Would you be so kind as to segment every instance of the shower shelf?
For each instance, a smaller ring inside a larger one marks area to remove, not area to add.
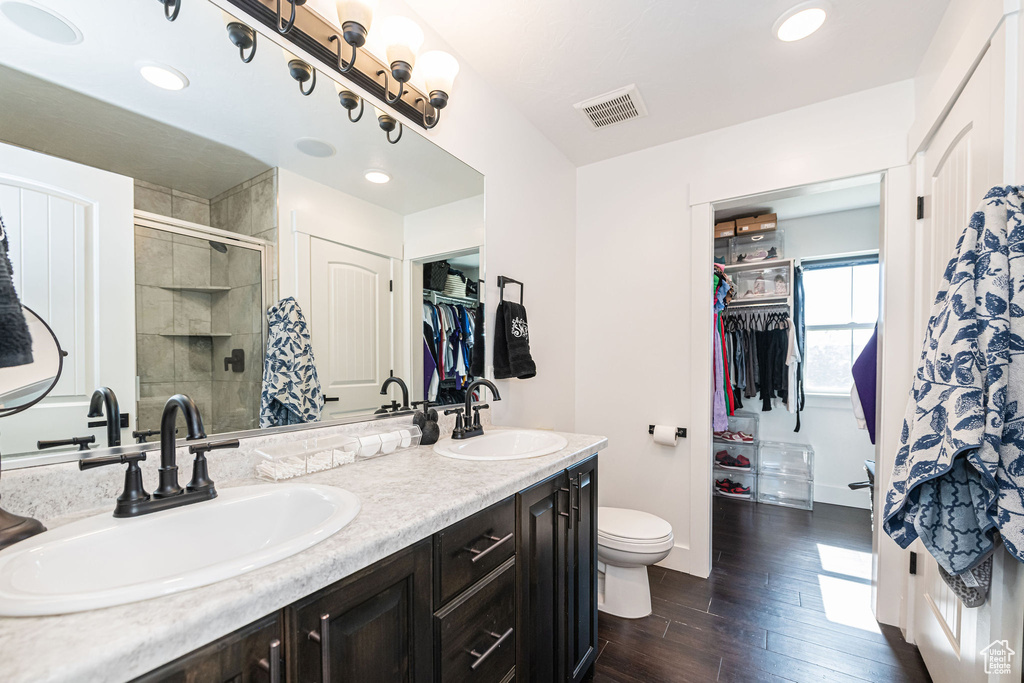
[[[162,289],[176,291],[207,293],[218,293],[230,291],[231,287],[225,286],[201,286],[173,285],[160,286]]]
[[[158,336],[165,337],[200,337],[221,338],[234,336],[230,333],[220,333],[198,332],[193,332],[191,333],[187,332],[175,333],[163,333]]]

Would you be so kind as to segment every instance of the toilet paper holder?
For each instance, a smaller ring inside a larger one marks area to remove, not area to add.
[[[687,428],[676,428],[676,436],[679,438],[686,438],[687,434]],[[655,425],[649,425],[649,434],[653,435],[654,433]]]

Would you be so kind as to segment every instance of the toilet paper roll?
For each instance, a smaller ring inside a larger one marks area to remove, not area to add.
[[[677,446],[677,430],[675,426],[655,425],[653,437],[655,443],[668,446]]]

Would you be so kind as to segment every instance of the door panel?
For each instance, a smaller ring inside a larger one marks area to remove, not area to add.
[[[575,683],[582,680],[597,657],[597,569],[596,565],[597,533],[597,456],[595,455],[567,470],[572,503],[570,512],[573,516],[573,524],[568,533],[567,633],[568,679]]]
[[[391,312],[390,259],[313,237],[310,244],[312,310],[309,321],[318,374],[325,397],[339,399],[326,403],[324,419],[360,412],[372,411],[381,405],[380,387],[392,368],[391,358],[393,323]]]
[[[1004,36],[999,34],[923,155],[928,207],[918,249],[921,260],[918,276],[921,287],[915,307],[918,339],[922,338],[945,270],[970,216],[992,186],[1002,184],[1003,154],[1003,128]],[[911,630],[932,677],[937,683],[987,680],[980,650],[987,645],[992,611],[991,602],[978,609],[967,609],[941,578],[936,562],[918,541],[913,548],[918,554],[918,573],[912,582],[914,594]],[[1001,578],[993,575],[994,584]]]

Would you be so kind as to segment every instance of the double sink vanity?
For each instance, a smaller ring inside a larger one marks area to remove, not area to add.
[[[43,519],[52,530],[0,551],[0,640],[5,646],[5,681],[435,681],[581,680],[596,659],[597,451],[607,444],[602,437],[490,428],[482,436],[421,446],[279,483],[257,483],[251,473],[252,449],[269,438],[242,439],[239,449],[209,455],[210,474],[218,481],[219,496],[210,500],[128,519],[66,508],[62,519]],[[4,474],[5,493],[12,492],[28,469]],[[81,487],[119,488],[108,475],[102,485],[77,479]],[[66,472],[63,487],[75,486],[76,479]]]

